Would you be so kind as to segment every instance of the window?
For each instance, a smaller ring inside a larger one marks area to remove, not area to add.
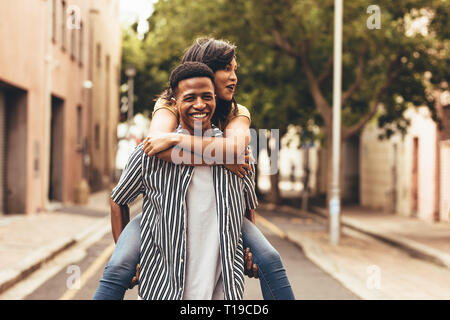
[[[82,108],[83,107],[79,106],[77,108],[77,127],[76,146],[78,151],[82,151],[83,147],[83,125],[82,112]]]
[[[76,29],[72,27],[71,30],[71,59],[74,60],[75,60],[76,50]],[[75,18],[75,12],[72,12],[71,15],[71,19],[76,19]],[[75,20],[71,20],[73,21]]]
[[[445,123],[444,132],[444,140],[449,140],[450,138],[450,105],[448,105],[442,109],[445,111],[443,113],[444,119],[446,119],[442,122]]]
[[[99,68],[101,67],[102,51],[101,44],[99,43],[97,43],[97,50],[96,48],[97,54],[96,59],[97,67]]]
[[[99,124],[96,124],[95,127],[94,137],[95,141],[95,147],[97,150],[100,149],[100,128]]]
[[[83,26],[83,22],[80,22],[79,37],[79,63],[81,67],[83,64],[83,57],[84,43]]]
[[[52,40],[55,44],[56,40],[57,17],[57,7],[56,9],[57,4],[57,0],[52,0]]]
[[[110,59],[111,61],[110,55],[106,55],[105,62],[106,71],[108,76],[108,82],[110,79],[109,80],[110,67],[110,63],[111,65]]]
[[[70,15],[68,19],[66,25],[67,23],[66,29],[67,27],[70,31],[71,37],[71,46],[70,50],[71,54],[71,58],[72,60],[76,60],[77,50],[77,39],[78,30],[80,30],[81,26],[81,12],[79,7],[75,5],[69,5],[66,11]]]
[[[65,45],[66,37],[66,1],[62,1],[61,12],[61,46],[62,50],[65,50],[66,44]]]

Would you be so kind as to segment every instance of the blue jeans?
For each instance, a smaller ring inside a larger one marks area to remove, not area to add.
[[[118,239],[112,255],[105,269],[101,280],[93,298],[95,300],[123,300],[126,291],[129,287],[133,278],[136,274],[136,267],[140,259],[140,223],[142,214],[139,214],[129,222],[121,233]]]
[[[140,229],[141,213],[129,222],[120,235],[111,258],[104,270],[103,276],[93,298],[95,300],[122,300],[136,272],[136,266],[139,262],[140,252]],[[253,263],[258,264],[258,272],[262,293],[265,300],[295,300],[294,296],[279,254],[268,241],[255,225],[251,223],[248,219],[244,219],[243,228],[243,240],[244,248],[249,247],[253,257]]]
[[[295,300],[295,298],[280,256],[276,249],[272,246],[259,229],[249,220],[245,218],[243,222],[242,231],[244,249],[245,248],[249,247],[253,257],[253,263],[257,264],[258,268],[258,274],[262,293],[264,300]]]

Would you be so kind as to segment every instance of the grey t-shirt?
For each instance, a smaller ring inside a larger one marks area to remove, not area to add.
[[[186,220],[185,218],[187,236],[186,239],[186,263],[185,282],[183,296],[183,300],[219,300],[224,299],[221,263],[219,233],[214,185],[212,171],[212,167],[208,166],[199,166],[194,168],[193,175],[187,191],[186,202]]]

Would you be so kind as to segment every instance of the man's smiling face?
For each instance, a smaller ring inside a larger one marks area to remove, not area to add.
[[[214,85],[210,78],[206,77],[196,77],[183,80],[178,83],[178,87],[176,91],[176,104],[179,111],[180,119],[180,123],[183,129],[187,129],[192,134],[194,134],[194,125],[197,128],[201,127],[203,132],[211,127],[211,119],[216,107],[215,98]]]

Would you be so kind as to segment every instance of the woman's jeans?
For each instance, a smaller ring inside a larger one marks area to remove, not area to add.
[[[242,232],[244,249],[248,247],[252,254],[252,263],[257,264],[258,268],[258,274],[262,293],[264,300],[295,300],[294,295],[285,270],[282,263],[280,255],[273,247],[257,227],[249,220],[245,218],[243,222]]]
[[[111,258],[106,266],[101,280],[93,298],[95,300],[122,300],[125,294],[125,292],[130,286],[132,279],[136,274],[136,267],[140,259],[140,229],[141,213],[129,222],[121,233],[118,239]]]
[[[139,262],[140,248],[140,229],[141,213],[129,222],[120,235],[111,258],[105,269],[101,280],[93,298],[95,300],[119,300],[123,299],[125,292],[129,287],[133,278],[136,273],[136,267]],[[258,273],[262,292],[264,300],[291,300],[295,299],[279,254],[272,246],[256,226],[247,219],[244,219],[243,228],[243,240],[244,248],[249,247],[253,257],[253,263],[258,264]]]

